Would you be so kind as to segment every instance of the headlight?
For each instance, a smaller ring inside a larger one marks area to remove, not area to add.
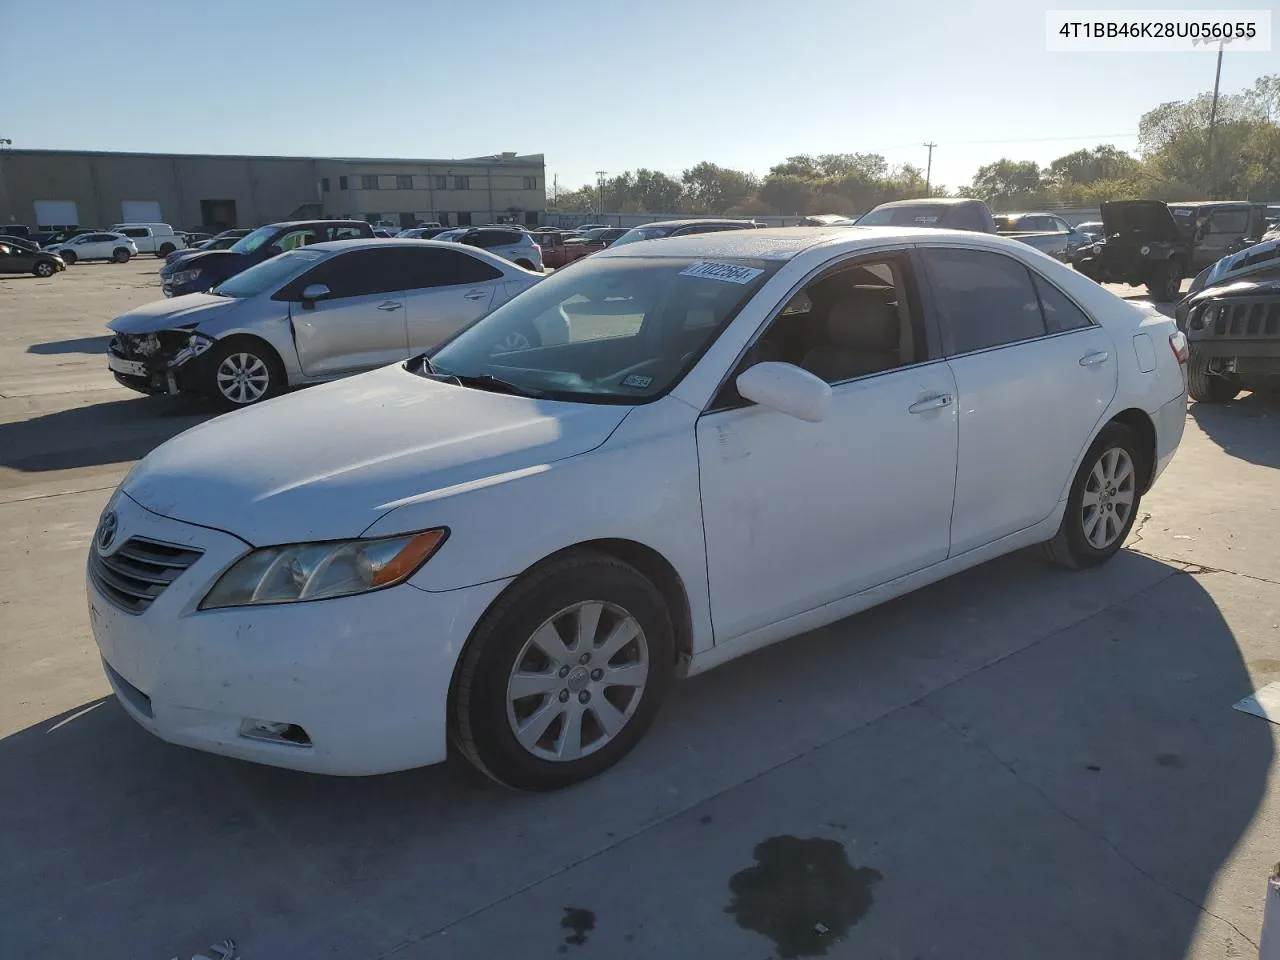
[[[1092,253],[1096,255],[1102,253],[1103,249],[1103,244],[1097,243],[1090,248]]]
[[[193,332],[189,337],[186,344],[175,354],[170,362],[170,366],[177,367],[202,354],[212,347],[215,341],[201,334]]]
[[[1145,245],[1141,247],[1139,252],[1142,256],[1146,256],[1150,254],[1151,250],[1150,246]]]
[[[194,281],[200,277],[202,271],[200,269],[178,270],[172,275],[171,280],[174,284],[183,285]]]
[[[289,603],[354,595],[398,584],[407,579],[431,557],[447,537],[448,529],[438,528],[417,533],[387,538],[288,545],[258,549],[242,557],[223,574],[199,606],[204,610],[248,605]]]

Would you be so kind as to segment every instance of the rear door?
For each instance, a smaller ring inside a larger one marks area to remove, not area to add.
[[[1216,262],[1228,253],[1228,249],[1236,241],[1245,236],[1248,231],[1250,216],[1249,208],[1220,208],[1212,210],[1205,225],[1204,230],[1193,251],[1192,274]]]
[[[397,250],[393,249],[357,249],[331,257],[290,284],[286,297],[290,302],[290,317],[300,364],[307,377],[335,376],[392,363],[406,357],[406,315],[403,289],[408,277],[392,255]],[[300,299],[301,291],[311,284],[323,284],[330,289],[330,297],[308,304]]]
[[[0,242],[0,273],[26,273],[31,271],[34,265],[35,255],[14,245],[10,245]]]
[[[505,276],[500,269],[463,251],[423,246],[396,250],[404,264],[407,277],[404,296],[407,314],[408,355],[414,355],[438,343],[466,325],[484,315],[501,297],[496,296]]]
[[[121,245],[125,242],[112,234],[102,233],[84,235],[77,245],[73,248],[80,259],[105,259],[110,258],[116,246]]]
[[[1115,393],[1118,367],[1112,339],[1054,284],[1013,257],[989,251],[930,245],[920,248],[946,353],[956,381],[959,418],[959,444],[950,556],[958,555],[1028,527],[1048,517],[1065,494],[1075,463]]]

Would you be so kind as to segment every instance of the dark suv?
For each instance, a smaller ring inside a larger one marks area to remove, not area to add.
[[[247,268],[288,250],[321,242],[374,237],[373,227],[367,222],[351,220],[314,220],[276,223],[257,228],[240,239],[228,249],[204,251],[165,265],[160,271],[163,294],[169,297],[205,292]]]

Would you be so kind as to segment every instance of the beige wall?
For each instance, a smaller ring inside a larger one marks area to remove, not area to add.
[[[474,223],[490,222],[501,216],[511,216],[510,208],[518,208],[522,220],[524,211],[542,212],[545,207],[545,173],[542,164],[505,162],[499,165],[465,164],[361,163],[357,161],[318,161],[318,175],[329,179],[330,191],[322,195],[326,214],[360,217],[370,214],[391,215],[394,220],[401,212],[437,220],[442,213],[449,213],[449,222],[456,225],[458,212],[470,213]],[[368,190],[361,187],[363,176],[377,176],[378,189]],[[411,176],[412,188],[398,188],[397,177]],[[469,189],[459,190],[456,186],[457,176],[469,177]],[[445,177],[446,189],[435,189],[438,176]],[[340,190],[340,178],[348,177],[348,190]],[[525,177],[533,178],[534,188],[525,190]]]

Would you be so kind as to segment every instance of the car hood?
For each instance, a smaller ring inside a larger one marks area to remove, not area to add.
[[[114,332],[128,334],[144,334],[166,329],[195,326],[215,316],[219,316],[245,302],[239,299],[205,294],[190,294],[143,305],[109,322],[106,327]]]
[[[223,268],[242,269],[251,262],[247,255],[234,252],[229,249],[219,250],[190,251],[190,256],[183,261],[185,269],[197,266],[206,267],[214,266]]]
[[[628,406],[544,401],[471,389],[424,378],[396,365],[292,394],[203,423],[162,445],[137,464],[122,485],[123,491],[150,511],[175,519],[230,532],[255,546],[356,537],[402,501],[582,454],[602,444],[631,410]]]
[[[1111,237],[1120,233],[1126,239],[1138,241],[1145,240],[1178,243],[1184,242],[1186,238],[1164,202],[1149,200],[1107,201],[1100,205],[1105,237]]]

